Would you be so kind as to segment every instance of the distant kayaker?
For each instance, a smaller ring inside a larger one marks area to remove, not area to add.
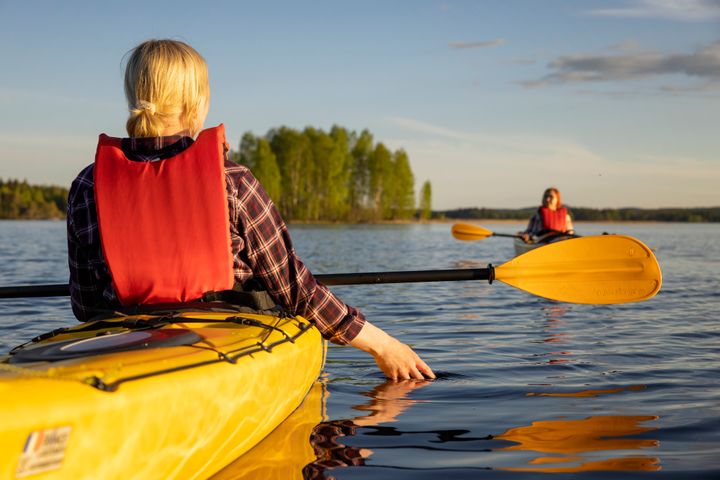
[[[358,309],[345,304],[313,276],[296,254],[286,225],[268,195],[248,168],[229,161],[223,125],[202,131],[210,100],[207,65],[198,52],[185,43],[172,40],[149,40],[132,49],[127,61],[124,86],[130,114],[125,127],[130,138],[113,138],[101,134],[94,163],[83,169],[72,184],[68,201],[67,226],[71,301],[74,315],[85,322],[100,312],[139,305],[188,302],[216,292],[231,291],[254,281],[280,306],[292,314],[302,316],[313,322],[325,338],[337,344],[348,344],[371,354],[387,378],[399,379],[436,377],[428,365],[409,347],[369,322]],[[137,262],[139,251],[152,261]]]
[[[527,243],[543,243],[555,237],[575,234],[571,217],[568,209],[562,205],[560,191],[554,187],[550,187],[544,191],[541,205],[529,221],[526,230],[521,233],[523,240]]]

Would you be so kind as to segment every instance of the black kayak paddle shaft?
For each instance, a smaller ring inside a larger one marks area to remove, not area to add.
[[[491,265],[487,268],[475,269],[460,269],[417,271],[383,272],[353,273],[343,274],[319,274],[314,276],[318,281],[326,285],[348,285],[371,284],[404,283],[427,282],[461,281],[478,280],[488,280],[491,284],[494,279],[494,269]]]
[[[487,280],[491,283],[494,279],[494,268],[490,264],[488,268],[412,271],[384,272],[323,274],[314,275],[317,280],[326,285],[351,285],[428,282]],[[49,284],[47,285],[35,285],[0,287],[0,298],[46,297],[69,296],[69,288],[67,284]]]
[[[0,287],[0,298],[12,298],[35,297],[46,297],[69,296],[70,294],[68,284],[48,284],[46,285],[34,285],[18,286]]]

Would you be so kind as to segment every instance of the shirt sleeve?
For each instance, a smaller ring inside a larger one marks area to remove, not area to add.
[[[100,243],[95,206],[92,178],[92,167],[87,167],[72,184],[68,198],[67,223],[68,261],[70,274],[69,283],[72,310],[77,319],[81,321],[87,321],[97,314],[97,310],[110,308],[114,304],[112,295],[108,296],[106,290],[110,289],[110,277],[103,261],[99,256],[100,248]]]
[[[536,211],[529,221],[525,233],[532,235],[537,235],[543,231],[543,223],[540,214]]]
[[[325,286],[318,282],[296,254],[288,230],[277,209],[257,179],[245,167],[238,167],[238,174],[232,175],[237,191],[235,195],[237,199],[236,218],[231,217],[245,243],[241,255],[253,273],[254,278],[260,282],[277,303],[296,315],[300,315],[313,322],[325,338],[337,344],[347,344],[359,333],[365,322],[363,314],[358,310],[344,303]]]

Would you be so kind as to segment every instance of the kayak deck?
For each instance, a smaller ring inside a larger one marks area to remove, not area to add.
[[[35,478],[207,478],[256,444],[298,407],[323,368],[326,347],[318,331],[302,317],[283,318],[254,314],[229,314],[225,312],[185,312],[171,317],[146,315],[105,320],[70,329],[20,349],[32,352],[28,360],[5,358],[0,367],[0,446],[7,460],[0,469],[1,478],[18,478],[31,475]],[[161,332],[162,338],[184,336],[184,344],[153,348],[152,341],[140,339],[140,348],[100,353],[92,344],[117,344],[138,332],[146,334]],[[53,357],[70,352],[70,358],[47,361],[33,360],[48,355]]]

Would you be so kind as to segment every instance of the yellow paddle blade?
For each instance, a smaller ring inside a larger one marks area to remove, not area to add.
[[[457,223],[452,226],[451,232],[455,239],[468,241],[483,240],[488,237],[493,235],[493,232],[482,227],[475,225],[463,223]]]
[[[618,235],[603,235],[565,240],[541,247],[514,258],[495,269],[495,279],[538,296],[565,302],[591,304],[611,304],[644,301],[652,297],[660,290],[662,279],[660,268],[652,251],[640,241],[631,237]]]

